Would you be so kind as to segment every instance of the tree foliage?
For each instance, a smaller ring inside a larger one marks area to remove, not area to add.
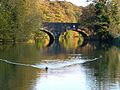
[[[13,40],[26,39],[33,37],[33,32],[36,32],[41,26],[43,21],[46,22],[77,22],[79,17],[81,14],[81,8],[76,6],[69,2],[64,1],[59,1],[41,0],[35,0],[37,1],[31,0],[0,0],[0,40],[11,39]]]
[[[0,39],[14,39],[12,40],[19,39],[29,37],[32,32],[36,30],[38,30],[39,27],[40,29],[42,19],[41,18],[41,14],[36,11],[36,7],[35,2],[32,1],[34,0],[1,0],[0,3]]]
[[[109,29],[112,35],[115,36],[119,34],[120,34],[120,8],[119,10],[120,4],[120,0],[118,3],[117,0],[114,2],[115,1],[113,0],[113,2],[109,3],[107,7],[111,9],[108,9],[110,20],[110,25]]]
[[[79,7],[72,4],[72,3],[64,1],[52,1],[46,0],[42,1],[38,0],[37,2],[37,6],[40,13],[41,11],[43,15],[42,16],[45,22],[77,22],[79,17],[81,14],[82,8]]]
[[[112,1],[104,0],[95,0],[94,3],[89,5],[90,6],[85,7],[86,11],[84,10],[83,9],[83,13],[80,19],[80,23],[84,23],[82,25],[87,27],[93,30],[96,35],[98,38],[103,40],[107,39],[111,39],[116,32],[118,33],[119,29],[118,27],[119,25],[119,15],[120,17],[118,7],[116,3]]]

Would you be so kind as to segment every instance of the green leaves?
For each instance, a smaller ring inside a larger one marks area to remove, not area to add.
[[[80,19],[81,19],[80,22],[81,23],[85,26],[93,30],[94,32],[95,34],[96,32],[97,37],[101,39],[108,39],[112,37],[113,35],[114,34],[120,31],[120,20],[118,19],[120,19],[119,15],[120,17],[118,6],[118,5],[114,3],[116,2],[109,1],[111,2],[106,2],[106,0],[99,0],[99,1],[89,5],[90,6],[85,7],[85,10],[83,10],[83,14]]]
[[[34,31],[38,30],[41,26],[42,25],[41,14],[40,12],[37,12],[36,5],[36,3],[31,0],[24,0],[26,1],[20,0],[1,0],[0,3],[0,35],[1,33],[0,38],[5,39],[11,39],[16,38],[14,39],[19,39],[23,38],[21,39],[28,37],[26,38],[30,37],[31,33],[34,33]]]
[[[105,5],[106,4],[102,3],[99,2],[95,4],[95,8],[100,10],[104,9]]]
[[[81,16],[81,11],[82,11],[80,7],[76,6],[69,2],[61,2],[63,1],[59,2],[54,1],[50,2],[52,1],[45,1],[47,0],[43,1],[43,3],[40,2],[42,1],[39,2],[38,9],[42,10],[40,11],[43,12],[43,17],[44,21],[49,22],[77,22],[79,18],[80,14]]]

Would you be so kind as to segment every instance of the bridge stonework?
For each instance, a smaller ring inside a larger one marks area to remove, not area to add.
[[[67,31],[68,30],[73,30],[78,32],[82,34],[82,35],[87,37],[88,35],[84,30],[80,30],[79,28],[80,24],[78,23],[53,23],[49,22],[51,23],[44,23],[43,25],[45,29],[52,33],[53,33],[53,34],[56,40],[57,39],[58,39],[61,34],[62,33]],[[84,38],[85,38],[85,37],[84,36]]]

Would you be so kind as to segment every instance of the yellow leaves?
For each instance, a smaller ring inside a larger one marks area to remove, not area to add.
[[[82,45],[84,40],[84,37],[83,39],[82,35],[75,31],[71,30],[70,30],[66,32],[65,32],[60,35],[59,40],[60,43],[64,48],[69,50],[70,49],[75,49]]]
[[[47,1],[42,1],[41,3],[41,0],[37,0],[36,5],[36,9],[37,9],[39,13],[40,10],[43,14],[43,19],[44,17],[45,21],[54,22],[77,22],[77,21],[79,17],[76,16],[76,12],[77,14],[80,13],[80,11],[81,11],[79,7],[73,5],[73,4],[66,2],[57,2],[51,1],[53,2]],[[67,12],[66,14],[66,10],[68,10]]]

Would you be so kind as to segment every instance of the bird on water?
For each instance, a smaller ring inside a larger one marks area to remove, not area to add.
[[[48,71],[48,67],[46,65],[45,70]]]

